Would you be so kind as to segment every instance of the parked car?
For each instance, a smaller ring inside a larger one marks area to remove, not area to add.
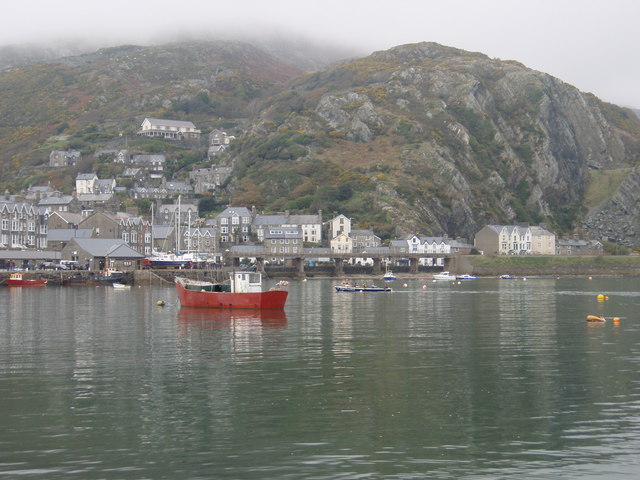
[[[44,269],[61,270],[66,269],[59,264],[54,262],[50,262],[46,261],[48,262],[44,262],[40,265],[40,269]]]
[[[80,267],[77,261],[69,260],[61,260],[60,263],[61,268],[67,270],[75,270],[80,269]]]

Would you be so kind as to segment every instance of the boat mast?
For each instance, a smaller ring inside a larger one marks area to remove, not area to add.
[[[176,242],[176,254],[180,254],[180,235],[179,231],[180,227],[180,217],[181,195],[178,196],[177,212],[176,210],[175,220],[176,224],[175,228]]]
[[[154,205],[152,201],[151,206],[151,255],[155,254],[154,253]]]

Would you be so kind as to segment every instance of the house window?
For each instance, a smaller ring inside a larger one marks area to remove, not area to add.
[[[221,233],[223,234],[227,234],[228,232],[228,227],[226,226],[222,226],[221,229]]]
[[[35,232],[35,222],[33,221],[29,221],[28,224],[28,231],[33,232]]]
[[[232,223],[233,225],[237,225],[241,222],[238,221],[240,220],[239,217],[235,216],[236,217],[232,217]]]
[[[227,225],[228,223],[228,218],[224,217],[225,218],[221,218],[221,224],[223,225]]]
[[[128,243],[129,241],[129,233],[127,232],[123,232],[122,235],[122,239],[126,242]]]
[[[221,241],[224,243],[228,242],[228,236],[224,235],[221,237]]]
[[[7,219],[3,219],[2,222],[2,229],[4,230],[8,230],[9,226],[9,221]]]

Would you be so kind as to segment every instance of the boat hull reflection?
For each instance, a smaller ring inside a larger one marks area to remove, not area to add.
[[[218,324],[232,323],[236,324],[240,323],[248,325],[254,324],[266,327],[281,327],[286,326],[287,320],[285,311],[281,309],[267,310],[239,309],[215,309],[181,306],[178,315],[179,322],[182,324],[209,323],[220,323]]]

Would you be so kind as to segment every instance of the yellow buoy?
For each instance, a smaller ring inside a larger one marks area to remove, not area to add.
[[[599,294],[597,297],[598,302],[599,301],[603,301],[605,300],[605,296],[603,294]]]

